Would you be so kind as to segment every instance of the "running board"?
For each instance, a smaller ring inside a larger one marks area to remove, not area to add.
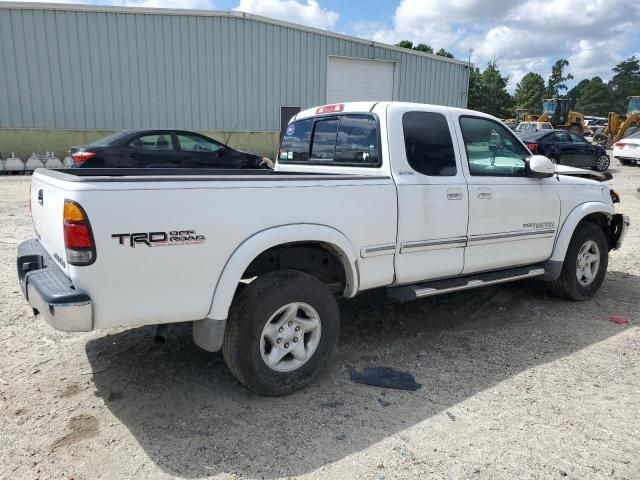
[[[462,277],[432,281],[416,284],[395,286],[387,288],[387,295],[391,298],[403,302],[415,300],[421,298],[475,288],[542,276],[546,273],[545,268],[541,265],[521,267],[505,270],[474,274]]]

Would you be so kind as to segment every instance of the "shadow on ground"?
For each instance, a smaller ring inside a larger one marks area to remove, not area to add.
[[[168,343],[161,347],[151,345],[152,327],[134,329],[92,340],[86,347],[98,393],[116,417],[128,428],[151,459],[166,472],[176,476],[194,478],[232,472],[267,478],[307,473],[367,447],[445,410],[485,389],[537,365],[553,361],[617,334],[626,328],[606,321],[606,315],[617,313],[618,300],[640,291],[640,277],[612,271],[601,295],[587,302],[573,303],[552,298],[541,283],[527,282],[487,288],[404,304],[389,301],[382,290],[365,293],[352,300],[342,302],[342,333],[336,356],[328,371],[306,390],[283,398],[266,398],[253,395],[233,379],[219,354],[209,354],[192,345],[189,325],[172,326]],[[389,366],[412,372],[423,387],[416,392],[401,392],[350,383],[346,366]]]

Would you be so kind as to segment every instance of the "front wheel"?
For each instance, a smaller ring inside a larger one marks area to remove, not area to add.
[[[603,172],[607,170],[609,168],[610,164],[610,159],[608,155],[604,154],[599,156],[594,167],[594,169],[598,171],[599,172]]]
[[[327,287],[315,277],[299,271],[281,270],[259,277],[248,285],[235,299],[229,316],[222,349],[226,364],[235,377],[250,390],[260,394],[275,396],[287,394],[303,388],[316,378],[329,359],[335,347],[339,331],[339,310],[335,299]]]
[[[583,223],[578,226],[570,242],[564,261],[560,277],[556,281],[547,282],[550,291],[557,296],[576,301],[585,300],[591,297],[600,287],[605,277],[608,264],[608,250],[607,241],[602,229],[592,223]]]

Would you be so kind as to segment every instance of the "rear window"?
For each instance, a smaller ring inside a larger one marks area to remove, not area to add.
[[[279,159],[280,163],[298,163],[353,166],[376,167],[380,165],[377,121],[374,116],[365,114],[352,114],[337,116],[306,119],[291,123],[287,128],[281,144]]]
[[[119,132],[100,139],[96,140],[89,144],[91,146],[108,146],[113,144],[131,132],[125,131]]]

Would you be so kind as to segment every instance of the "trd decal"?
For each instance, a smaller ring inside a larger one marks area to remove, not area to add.
[[[172,246],[198,244],[204,243],[205,239],[204,235],[197,234],[195,230],[177,230],[166,232],[150,232],[132,233],[112,234],[112,238],[117,238],[120,245],[126,245],[134,248],[138,245],[145,245],[149,247]]]
[[[523,228],[544,229],[551,229],[555,228],[555,222],[536,222],[532,223],[527,223],[523,224]]]

